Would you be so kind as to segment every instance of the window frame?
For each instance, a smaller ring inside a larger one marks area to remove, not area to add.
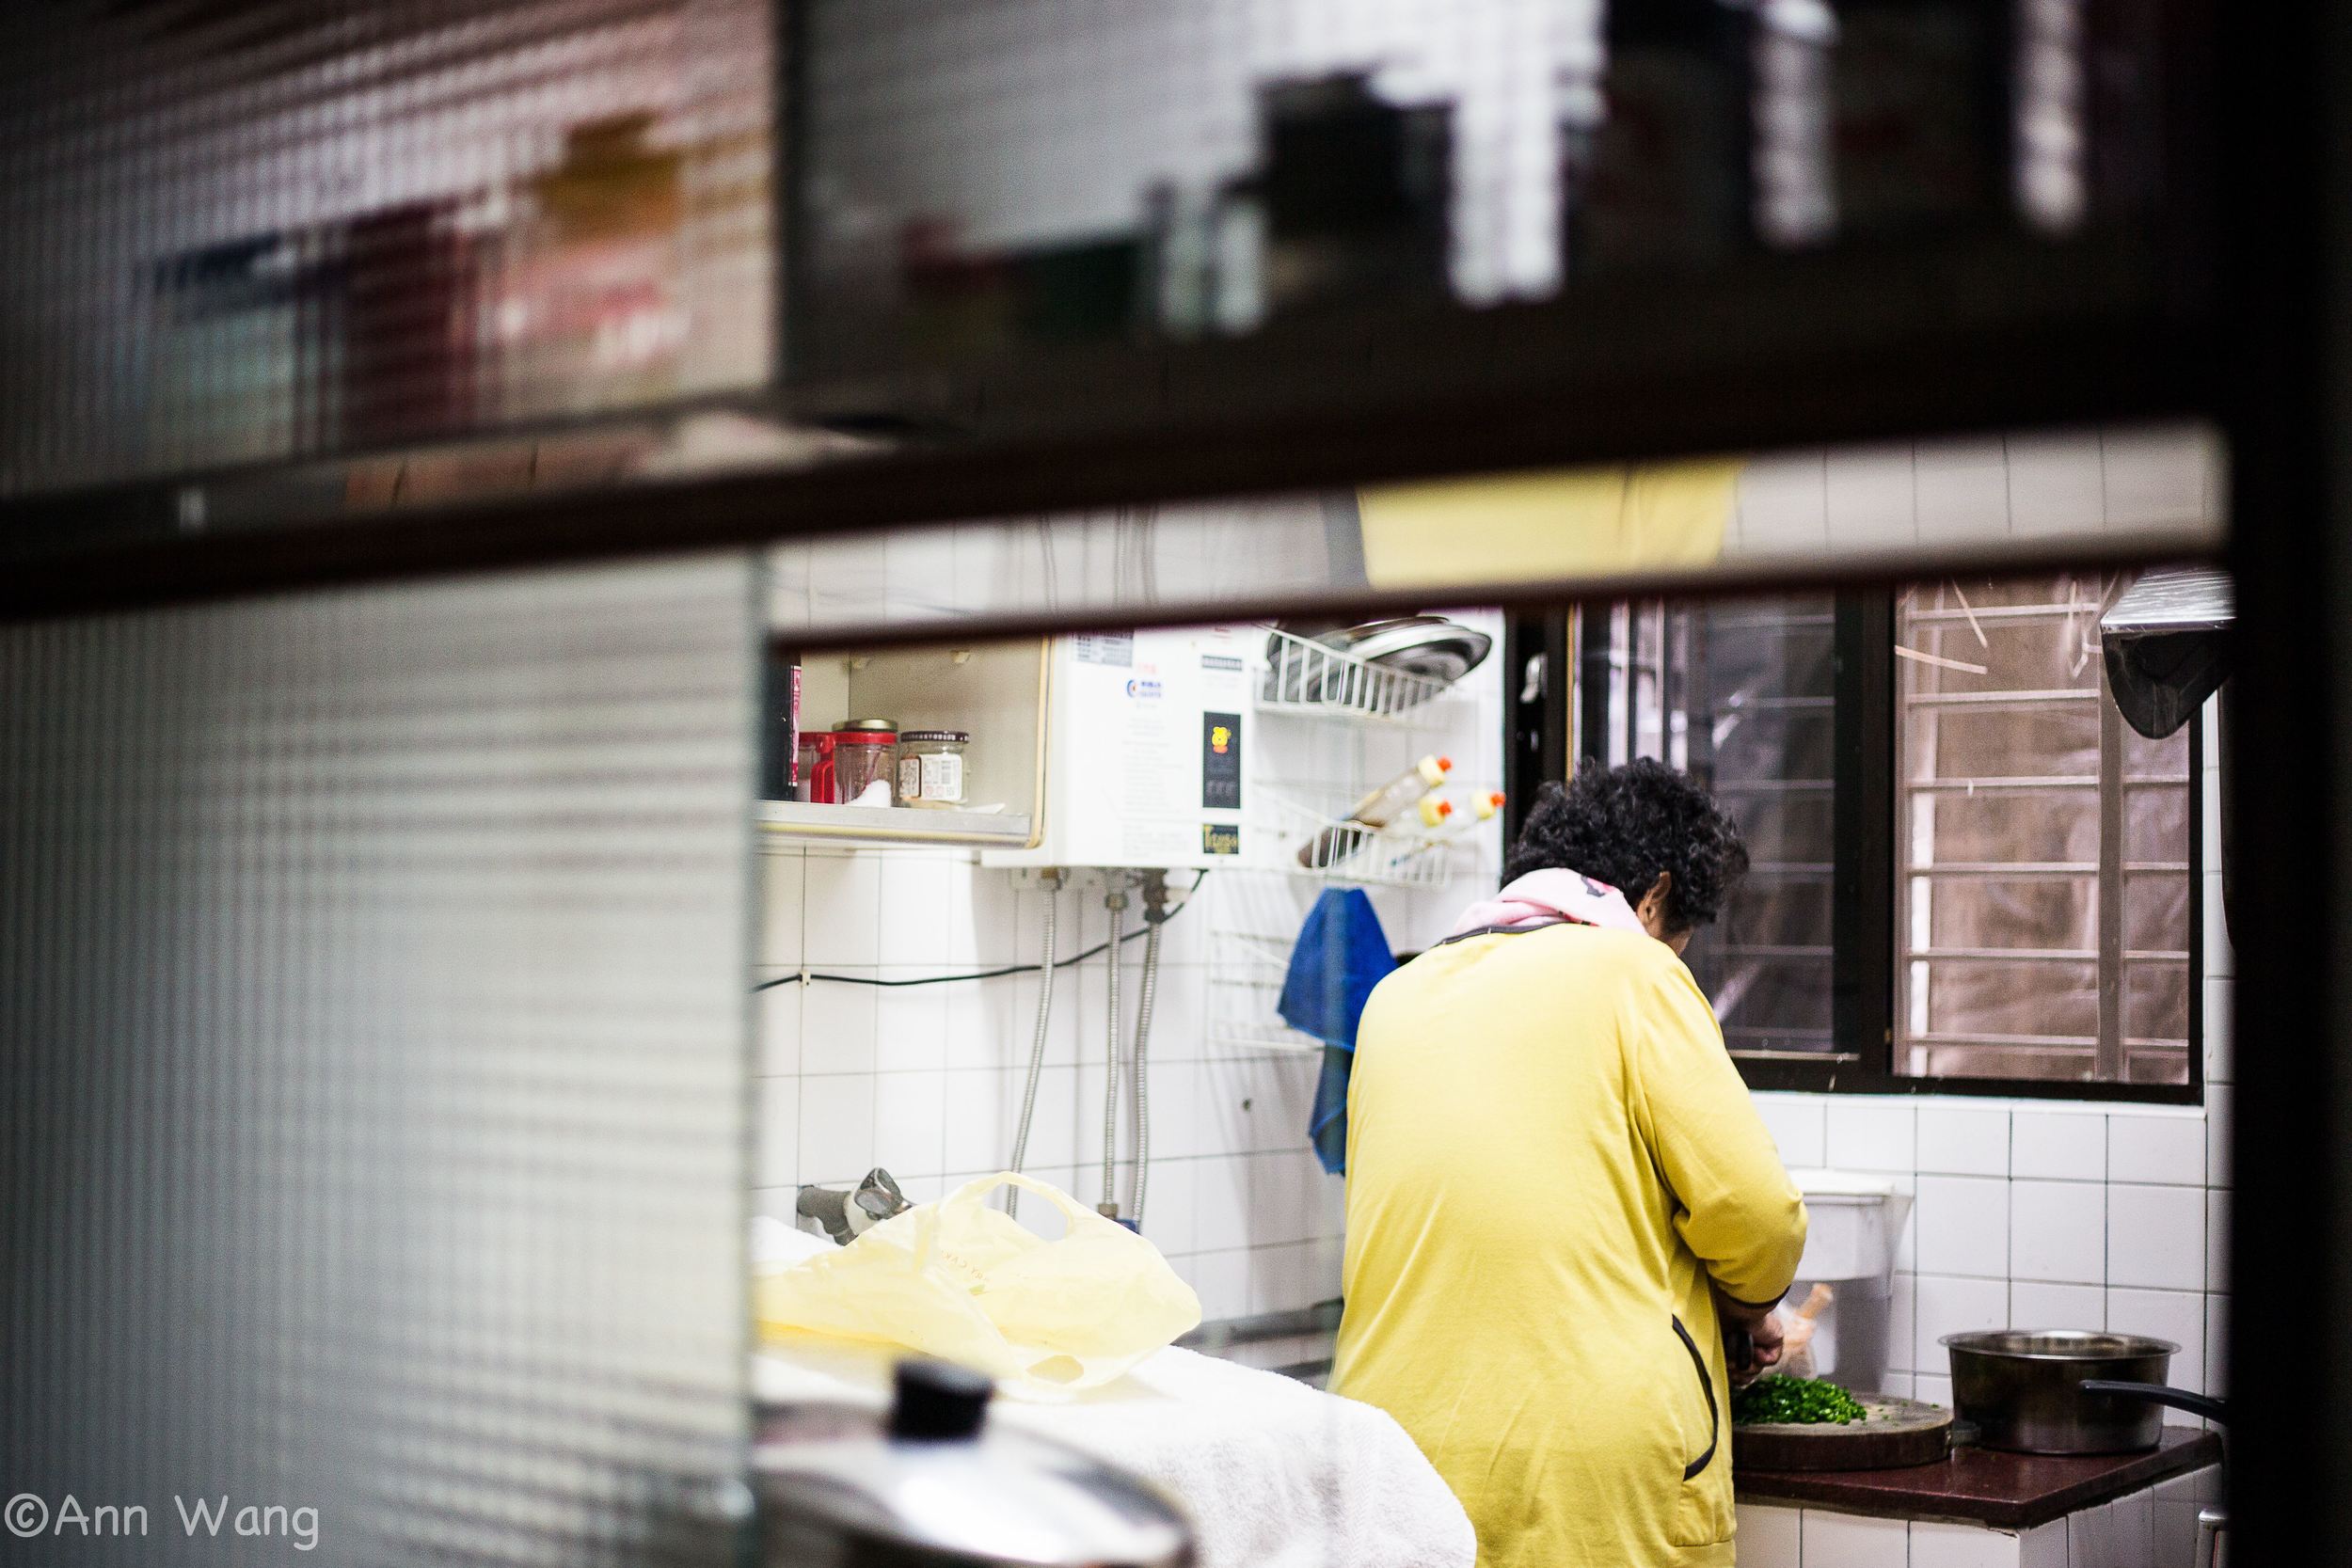
[[[1890,591],[1836,594],[1833,652],[1835,804],[1833,809],[1832,1021],[1834,1053],[1727,1051],[1751,1090],[1883,1095],[1944,1096],[2190,1105],[2204,1101],[2205,826],[2202,798],[2204,750],[2201,718],[2188,723],[2187,1079],[2180,1085],[1998,1077],[1924,1077],[1894,1070],[1894,1027],[1899,972],[1896,739],[1895,596]],[[1581,759],[1581,742],[1606,716],[1606,695],[1590,690],[1590,603],[1541,619],[1549,650],[1573,663],[1575,675],[1560,697],[1541,704],[1540,723],[1556,728],[1559,737],[1528,735],[1529,708],[1513,713],[1512,753]]]

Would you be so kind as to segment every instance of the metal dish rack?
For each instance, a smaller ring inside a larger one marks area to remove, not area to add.
[[[1213,1042],[1239,1049],[1302,1053],[1320,1053],[1324,1043],[1281,1022],[1278,1008],[1295,942],[1292,936],[1218,928],[1211,937],[1206,1036]]]
[[[1275,846],[1268,857],[1256,863],[1263,868],[1329,882],[1416,888],[1442,887],[1463,871],[1463,844],[1454,835],[1394,827],[1375,829],[1328,814],[1296,799],[1261,786],[1256,792],[1261,816],[1254,833],[1258,843]],[[1300,859],[1301,847],[1311,847],[1305,860]]]
[[[1453,683],[1376,664],[1268,625],[1256,705],[1261,712],[1290,713],[1376,722],[1428,724],[1443,717],[1422,711],[1452,691]]]

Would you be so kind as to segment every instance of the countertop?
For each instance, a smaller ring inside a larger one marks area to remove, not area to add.
[[[2220,1463],[2223,1449],[2218,1435],[2185,1427],[2168,1427],[2159,1448],[2139,1453],[2066,1457],[2013,1454],[1975,1448],[1958,1448],[1942,1463],[1903,1468],[1842,1472],[1735,1471],[1735,1489],[1740,1501],[1799,1503],[1880,1517],[1970,1522],[2005,1529],[2026,1529],[2176,1475]]]

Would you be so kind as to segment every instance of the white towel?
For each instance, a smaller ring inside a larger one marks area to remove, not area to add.
[[[1477,1553],[1473,1527],[1456,1500],[1402,1429],[1385,1412],[1274,1374],[1171,1347],[1148,1358],[1117,1382],[1063,1404],[997,1400],[989,1419],[1069,1445],[1158,1484],[1183,1506],[1194,1523],[1200,1568],[1468,1568]],[[763,1347],[755,1368],[755,1391],[764,1401],[847,1402],[878,1409],[886,1402],[891,1352],[812,1338]]]

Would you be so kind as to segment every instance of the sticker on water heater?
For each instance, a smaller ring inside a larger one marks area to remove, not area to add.
[[[1241,719],[1237,713],[1203,713],[1202,806],[1206,809],[1237,810],[1241,804]]]
[[[1201,829],[1202,853],[1215,856],[1234,856],[1239,854],[1239,827],[1235,825],[1203,824]]]
[[[1133,667],[1135,637],[1132,633],[1078,634],[1071,639],[1076,662],[1120,668]]]

